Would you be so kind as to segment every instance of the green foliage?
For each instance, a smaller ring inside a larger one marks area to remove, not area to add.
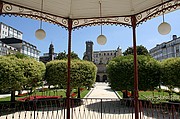
[[[109,62],[107,66],[107,70],[109,78],[109,82],[110,82],[112,88],[116,90],[133,90],[134,88],[134,63],[132,54],[127,56],[120,56],[115,58]],[[148,56],[147,56],[142,55],[138,56],[138,73],[139,89],[142,90],[152,90],[159,85],[160,71],[160,66],[158,62],[154,59]]]
[[[28,56],[19,52],[15,53],[17,54],[6,55],[9,56],[14,56],[18,58],[19,59],[30,58]]]
[[[133,87],[133,61],[132,56],[128,55],[130,56],[123,57],[125,56],[120,56],[115,58],[108,63],[107,68],[108,75],[110,84],[111,84],[111,88],[117,90],[131,90]]]
[[[0,89],[8,89],[12,91],[13,90],[17,90],[21,89],[22,84],[25,78],[23,73],[22,64],[21,60],[15,57],[9,56],[10,57],[2,56],[0,58]]]
[[[56,59],[59,60],[64,60],[68,58],[68,54],[66,54],[65,50],[64,52],[60,52],[57,57]],[[80,59],[76,53],[72,52],[71,53],[71,59]]]
[[[42,63],[30,58],[26,57],[27,58],[22,58],[20,59],[15,56],[0,56],[0,89],[3,90],[7,90],[7,89],[13,92],[17,90],[21,90],[25,87],[34,87],[38,86],[38,85],[42,80],[44,75],[45,69],[45,65]],[[15,94],[11,93],[13,94],[12,96],[12,99],[15,99],[13,96],[15,96]]]
[[[142,56],[138,56],[138,69],[139,75],[138,73],[139,77],[138,76],[139,80],[139,90],[154,90],[154,88],[160,85],[160,78],[161,74],[160,67],[160,63],[153,58],[149,56],[145,56],[141,55]]]
[[[149,55],[148,50],[143,46],[141,45],[136,47],[137,49],[137,55]],[[133,55],[133,47],[129,47],[123,52],[124,56],[129,55]]]
[[[61,88],[65,88],[66,87],[67,77],[67,61],[65,60],[55,60],[48,62],[46,65],[46,70],[45,79],[49,85],[55,85],[53,86],[57,85]]]
[[[170,59],[163,60],[161,64],[162,64],[162,79],[161,79],[163,83],[163,85],[167,86],[170,90],[174,87],[180,87],[180,82],[179,77],[180,79],[180,72],[179,74],[180,70],[180,58],[168,58]]]
[[[25,84],[25,87],[29,87],[33,88],[32,87],[34,88],[38,86],[41,86],[42,85],[42,81],[44,77],[45,71],[45,66],[42,62],[38,62],[33,59],[29,59],[31,58],[27,59],[23,59],[22,61],[23,63],[24,75],[26,79],[24,83],[22,84]]]
[[[95,82],[96,74],[97,70],[95,65],[91,62],[80,60],[72,60],[71,63],[71,68],[70,72],[71,80],[71,87],[74,88],[83,86],[87,86],[91,85]],[[59,87],[66,88],[67,82],[67,60],[53,60],[55,61],[48,62],[46,65],[46,80],[49,85],[58,85]]]

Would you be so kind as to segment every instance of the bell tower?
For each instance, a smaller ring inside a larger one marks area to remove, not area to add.
[[[52,41],[49,47],[49,57],[50,61],[53,60],[54,60],[54,47],[52,43]]]
[[[90,61],[92,61],[93,49],[93,42],[91,41],[86,41],[86,51],[83,59]]]

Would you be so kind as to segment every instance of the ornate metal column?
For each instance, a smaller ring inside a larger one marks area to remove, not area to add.
[[[71,42],[72,28],[72,20],[70,19],[68,19],[68,61],[67,66],[68,64],[67,78],[67,90],[66,94],[67,100],[66,99],[67,103],[66,101],[67,111],[67,119],[70,119],[70,72],[71,66],[70,68],[71,62]]]
[[[134,62],[134,99],[135,113],[135,119],[139,119],[139,108],[138,93],[138,67],[137,56],[136,41],[136,16],[134,15],[132,16],[131,17],[132,26],[133,34],[133,48]]]
[[[2,14],[3,3],[0,1],[0,14]]]

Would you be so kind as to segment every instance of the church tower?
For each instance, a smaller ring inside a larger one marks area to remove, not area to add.
[[[85,60],[92,61],[93,49],[93,42],[91,41],[86,41],[86,51],[83,58]]]
[[[54,60],[54,47],[52,43],[52,41],[49,47],[49,57],[50,61],[53,60]]]

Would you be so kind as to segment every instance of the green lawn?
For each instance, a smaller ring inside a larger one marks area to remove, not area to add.
[[[59,89],[55,90],[47,90],[42,92],[40,91],[35,91],[32,95],[28,95],[19,97],[16,97],[16,101],[17,100],[20,98],[24,98],[25,97],[38,95],[41,96],[59,96],[66,97],[66,90],[62,89]],[[87,90],[86,87],[81,93],[81,98],[85,97],[85,95],[91,90]],[[0,101],[10,101],[10,97],[5,97],[7,98],[0,98]],[[73,91],[74,92],[76,92],[75,88]]]
[[[168,101],[169,100],[177,100],[175,101],[179,100],[180,102],[180,95],[179,95],[175,93],[174,93],[170,96],[169,97],[169,93],[165,91],[157,92],[159,91],[141,91],[137,92],[139,93],[139,99],[142,100],[149,100],[155,103]],[[123,97],[123,93],[121,91],[117,91],[120,96]]]
[[[88,93],[89,91],[91,91],[86,89],[82,91],[81,94],[81,98],[85,97]]]
[[[120,95],[118,96],[123,97],[123,93],[120,91],[115,91]]]

